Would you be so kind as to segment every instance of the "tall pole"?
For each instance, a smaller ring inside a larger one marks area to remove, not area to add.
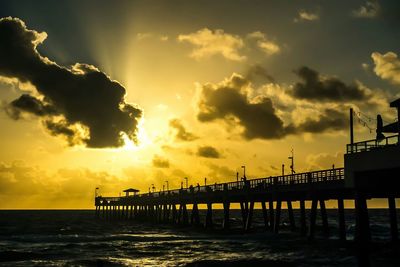
[[[400,144],[400,107],[397,107],[397,108],[398,120],[397,118],[398,122],[398,141]]]
[[[183,178],[185,179],[186,184],[186,188],[188,188],[188,177]]]
[[[292,176],[295,172],[294,169],[294,151],[292,148],[291,152],[291,156],[289,157],[288,157],[291,161],[291,166],[290,164],[291,171]]]
[[[286,165],[282,164],[282,175],[283,177],[285,172],[284,171],[285,166]]]
[[[353,124],[353,108],[350,108],[350,139],[351,153],[353,150],[354,139]]]
[[[242,169],[243,167],[243,177],[245,181],[246,179],[246,166],[241,166]]]
[[[204,185],[207,186],[207,178],[205,176],[204,181]]]
[[[166,182],[167,190],[168,192],[169,190],[169,181],[167,180],[168,181],[164,181]]]

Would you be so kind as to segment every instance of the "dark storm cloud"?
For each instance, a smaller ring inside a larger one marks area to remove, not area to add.
[[[125,102],[124,98],[126,93],[123,86],[92,66],[83,64],[76,64],[70,69],[58,65],[39,54],[36,47],[44,41],[48,35],[27,29],[23,21],[16,18],[1,18],[0,23],[0,76],[14,77],[24,82],[29,81],[43,97],[43,101],[28,95],[23,96],[9,104],[13,109],[41,116],[46,116],[45,123],[50,132],[66,136],[71,140],[78,140],[89,147],[118,147],[124,144],[121,134],[125,134],[132,140],[137,142],[137,124],[142,114],[141,110]],[[77,125],[81,125],[88,130],[89,136],[82,138],[78,138],[78,134],[75,129]],[[56,117],[62,116],[64,120],[61,127]],[[72,133],[75,138],[69,138]]]
[[[249,99],[246,87],[249,83],[246,79],[239,75],[234,74],[231,78],[217,85],[208,84],[201,86],[200,96],[198,104],[199,112],[197,115],[198,120],[202,122],[208,122],[220,120],[230,123],[237,123],[243,127],[242,137],[249,140],[258,138],[263,139],[279,139],[291,134],[314,133],[320,133],[328,131],[335,131],[345,129],[347,125],[347,119],[345,114],[341,110],[336,110],[332,108],[323,108],[317,118],[307,118],[302,122],[298,124],[286,123],[279,117],[271,99],[263,95],[259,95],[253,99]],[[295,105],[294,101],[291,105]]]
[[[348,128],[348,119],[346,114],[340,111],[332,109],[325,109],[323,113],[318,118],[314,119],[308,119],[304,122],[297,126],[295,130],[296,132],[321,133],[330,130],[342,130]]]
[[[57,110],[53,107],[32,96],[27,94],[22,94],[19,98],[14,100],[6,106],[6,111],[12,118],[17,120],[21,118],[21,112],[24,112],[39,116],[57,115],[58,114]]]
[[[201,157],[210,158],[220,158],[221,156],[217,149],[211,146],[202,146],[198,148],[197,155]]]
[[[213,121],[218,119],[227,120],[232,116],[238,119],[239,123],[244,129],[243,136],[247,139],[262,138],[267,139],[280,138],[284,136],[286,130],[282,120],[277,116],[271,100],[266,97],[259,98],[257,102],[253,103],[249,101],[247,94],[241,91],[241,87],[248,82],[242,77],[238,75],[233,75],[228,83],[222,84],[215,89],[210,85],[206,85],[202,87],[201,98],[199,104],[200,111],[197,116],[200,121],[205,122]]]
[[[170,166],[170,164],[168,160],[161,157],[157,155],[155,155],[152,161],[153,166],[157,168],[169,168]]]
[[[59,136],[63,137],[67,140],[70,145],[73,145],[86,140],[85,140],[81,138],[76,138],[77,134],[75,129],[73,129],[71,125],[70,127],[68,124],[65,120],[61,121],[57,121],[45,120],[43,123],[46,128],[51,135],[55,136]]]
[[[175,129],[176,133],[175,135],[176,139],[183,141],[192,141],[197,139],[198,137],[191,133],[186,130],[182,123],[179,119],[174,119],[170,120],[169,124],[171,128]]]
[[[295,71],[295,72],[302,81],[295,84],[291,93],[296,98],[315,101],[334,102],[361,101],[369,99],[369,97],[364,90],[355,84],[351,85],[347,85],[340,80],[334,77],[323,77],[316,71],[310,68],[304,66]]]

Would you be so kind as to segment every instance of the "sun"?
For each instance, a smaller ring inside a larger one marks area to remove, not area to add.
[[[137,139],[137,143],[136,143],[129,138],[125,133],[122,134],[122,138],[124,142],[124,146],[121,149],[125,151],[138,151],[144,149],[148,147],[153,143],[149,137],[144,126],[144,118],[143,118],[139,120],[138,124]]]

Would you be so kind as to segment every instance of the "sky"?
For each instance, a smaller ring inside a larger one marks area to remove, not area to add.
[[[246,166],[246,176],[250,178],[280,175],[282,163],[289,173],[289,157],[293,148],[296,172],[342,167],[345,147],[349,140],[348,116],[350,107],[356,111],[355,141],[375,139],[376,115],[381,113],[385,122],[393,122],[396,114],[387,104],[400,96],[400,2],[396,0],[329,1],[325,0],[207,1],[12,1],[2,0],[0,8],[0,208],[12,209],[49,208],[92,208],[95,188],[104,196],[116,196],[126,188],[133,187],[145,192],[154,185],[156,191],[166,188],[166,180],[170,189],[180,187],[186,176],[190,184],[222,182],[236,180],[236,172],[242,173],[242,166]]]

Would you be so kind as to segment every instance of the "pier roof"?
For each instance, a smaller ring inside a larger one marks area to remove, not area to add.
[[[130,188],[122,191],[124,192],[128,192],[128,193],[132,192],[135,193],[140,191],[141,190]]]

